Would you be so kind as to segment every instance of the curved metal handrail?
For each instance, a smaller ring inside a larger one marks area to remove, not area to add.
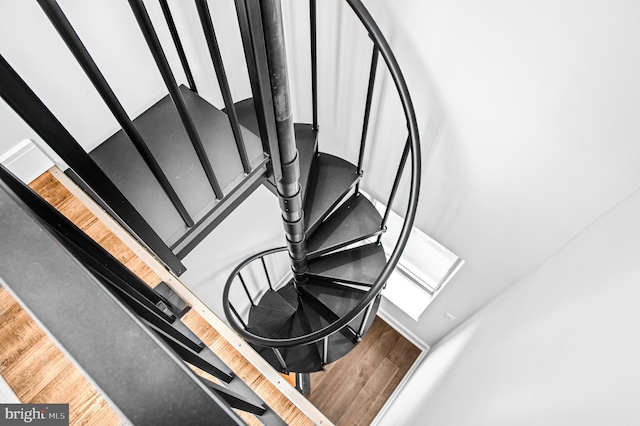
[[[223,307],[225,314],[234,330],[246,340],[259,346],[276,348],[283,347],[301,346],[319,341],[343,328],[368,307],[380,293],[399,260],[408,240],[415,218],[420,187],[421,163],[421,154],[418,127],[412,101],[405,80],[395,57],[389,45],[375,21],[360,0],[346,0],[368,32],[376,47],[382,56],[392,77],[401,101],[407,123],[411,156],[411,181],[408,205],[404,223],[395,247],[380,275],[362,300],[347,314],[323,328],[303,336],[276,339],[262,337],[246,331],[236,320],[232,314],[230,307],[229,296],[230,287],[238,274],[246,265],[259,258],[275,252],[283,250],[283,248],[271,249],[254,255],[248,258],[235,268],[227,281],[223,294]]]

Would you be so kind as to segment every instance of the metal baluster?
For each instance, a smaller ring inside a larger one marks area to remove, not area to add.
[[[238,276],[245,291],[249,299],[252,306],[254,307],[256,306],[251,296],[244,280],[241,274],[242,273],[238,273]]]
[[[202,27],[208,47],[224,102],[226,110],[244,171],[247,174],[251,172],[251,168],[243,138],[240,128],[237,115],[231,93],[214,29],[209,9],[207,4],[207,0],[196,0],[196,4]]]
[[[245,322],[244,322],[239,314],[235,308],[230,302],[229,304],[231,310],[236,317],[239,321],[245,330],[247,329],[247,326]]]
[[[375,81],[377,65],[379,54],[378,48],[374,44],[373,48],[369,78],[368,88],[365,107],[365,112],[363,122],[363,126],[357,168],[357,173],[361,176],[363,172],[362,169],[363,162],[370,115],[373,92]],[[360,181],[357,182],[355,190],[355,194],[359,193],[359,189]]]
[[[272,349],[281,366],[284,371],[288,374],[289,372],[287,365],[279,350],[277,348],[273,347],[270,349]]]
[[[222,199],[224,195],[218,182],[192,118],[187,108],[184,100],[159,41],[142,0],[129,0],[130,5],[165,83],[182,122],[195,150],[199,160],[211,185],[217,199]]]
[[[267,268],[264,258],[265,257],[262,257],[260,258],[264,269],[268,284],[270,289],[273,291],[273,289],[270,278]]]
[[[390,196],[388,201],[383,219],[381,225],[381,229],[385,232],[386,225],[391,211],[391,207],[396,195],[402,175],[409,153],[411,147],[410,144],[410,139],[408,136],[405,146],[394,182]],[[378,237],[377,241],[378,245],[381,242],[382,234],[381,233]]]
[[[81,177],[84,181],[145,244],[176,274],[180,275],[185,271],[185,267],[170,249],[121,192],[36,95],[11,67],[0,54],[0,95],[15,112],[59,155],[66,164]]]
[[[178,34],[174,19],[173,19],[167,0],[159,0],[163,13],[166,22],[170,32],[179,57],[189,86],[191,90],[197,93],[196,85],[189,65],[186,57],[182,43]]]
[[[329,340],[329,336],[326,336],[323,340],[323,349],[322,360],[322,364],[325,365],[328,363],[328,354]]]
[[[59,6],[54,0],[37,0],[39,4],[70,50],[102,98],[149,168],[172,203],[182,218],[187,227],[192,227],[194,222],[177,194],[133,123],[82,42]]]
[[[358,336],[357,337],[358,341],[361,341],[362,337],[365,332],[366,325],[368,321],[374,305],[375,301],[375,298],[368,306],[367,308],[358,332]]]
[[[312,99],[312,105],[313,117],[312,126],[313,130],[318,130],[318,109],[317,102],[318,104],[317,87],[317,23],[316,4],[316,0],[310,0],[310,35],[311,67]]]
[[[264,152],[268,153],[271,159],[268,166],[270,175],[275,183],[282,178],[282,171],[280,165],[280,156],[277,142],[277,138],[267,62],[259,0],[235,0],[236,10],[240,29],[247,68],[250,80],[259,131]]]

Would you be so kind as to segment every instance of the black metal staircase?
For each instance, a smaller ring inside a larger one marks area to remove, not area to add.
[[[54,0],[37,0],[123,128],[90,153],[86,153],[2,57],[0,64],[0,94],[70,167],[69,173],[178,276],[185,270],[181,261],[198,243],[260,185],[265,184],[280,200],[287,245],[255,254],[238,265],[229,278],[222,297],[227,320],[273,367],[282,372],[309,373],[346,355],[366,334],[378,309],[382,289],[402,254],[416,214],[420,176],[420,147],[417,125],[409,92],[392,50],[360,0],[346,0],[374,42],[357,165],[318,149],[316,22],[316,0],[310,0],[313,123],[293,123],[288,96],[286,65],[279,0],[235,0],[253,98],[233,103],[206,0],[195,1],[226,108],[219,110],[199,96],[166,1],[160,2],[191,87],[178,86],[141,0],[128,0],[170,93],[134,120],[129,118]],[[384,214],[359,190],[365,175],[363,161],[379,56],[383,59],[402,102],[408,133],[398,138],[403,153]],[[141,306],[134,296],[130,305],[148,324],[182,358],[211,372],[217,369],[208,352],[183,330],[178,330],[154,308]],[[388,259],[380,241],[407,162],[410,166],[411,183],[404,224],[398,240]],[[286,261],[291,263],[291,273],[275,275],[264,260],[286,253]],[[251,293],[242,273],[257,267],[264,272]],[[243,285],[246,299],[231,302],[230,295],[234,286]],[[222,399],[237,402],[237,395],[227,392]],[[213,390],[216,384],[204,383]]]

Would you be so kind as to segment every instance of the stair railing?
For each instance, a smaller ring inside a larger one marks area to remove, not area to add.
[[[302,336],[285,338],[270,338],[259,336],[248,331],[246,325],[229,300],[231,287],[243,269],[254,261],[276,252],[286,250],[286,248],[279,248],[263,251],[247,258],[235,268],[227,280],[223,294],[223,309],[231,325],[238,334],[251,343],[259,346],[272,348],[283,369],[288,370],[278,349],[309,344],[323,340],[323,360],[326,361],[329,336],[346,328],[357,316],[366,311],[358,334],[361,336],[376,298],[385,286],[387,280],[399,261],[410,235],[416,214],[420,184],[421,168],[421,156],[419,134],[415,113],[407,85],[394,54],[392,50],[377,24],[360,0],[346,0],[349,5],[368,32],[373,44],[373,49],[361,143],[358,164],[358,173],[362,173],[362,165],[378,57],[382,57],[392,78],[402,105],[408,131],[408,135],[381,226],[384,231],[406,164],[411,153],[410,190],[404,223],[396,244],[383,270],[362,300],[348,313],[325,327]],[[313,109],[314,126],[317,126],[317,82],[315,36],[315,0],[310,0],[311,40]],[[242,5],[243,1],[239,0],[235,2]]]

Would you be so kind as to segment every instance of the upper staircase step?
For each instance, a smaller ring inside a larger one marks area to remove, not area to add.
[[[306,232],[308,237],[319,227],[321,223],[343,199],[349,191],[358,181],[359,177],[356,171],[356,166],[338,157],[324,153],[319,153],[312,165],[306,200],[304,206],[306,228]]]
[[[309,258],[312,259],[324,254],[349,245],[356,242],[379,234],[381,230],[382,217],[370,201],[362,195],[354,194],[332,214],[329,218],[325,220],[307,240],[307,249]]]
[[[374,243],[356,247],[311,260],[308,264],[308,275],[329,280],[353,284],[370,286],[374,284],[386,264],[386,258],[382,246]]]
[[[168,94],[134,120],[135,125],[189,213],[196,222],[204,217],[216,203],[215,196],[171,99]],[[90,155],[166,243],[171,246],[185,233],[184,223],[157,181],[123,130],[120,130],[92,151]],[[225,193],[230,190],[229,186],[244,174],[240,159],[227,115],[184,86],[179,87],[197,129],[219,183]],[[249,160],[253,164],[259,164],[264,157],[260,139],[247,129],[241,128]]]
[[[344,286],[337,286],[325,281],[310,279],[302,286],[302,290],[323,305],[336,316],[331,320],[335,320],[349,313],[366,295],[366,291]]]

